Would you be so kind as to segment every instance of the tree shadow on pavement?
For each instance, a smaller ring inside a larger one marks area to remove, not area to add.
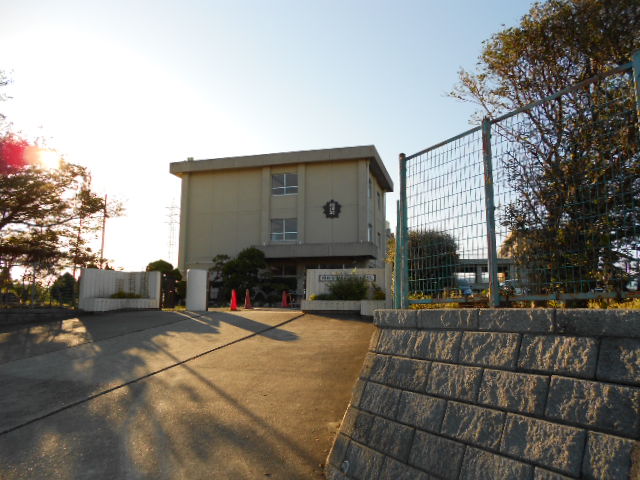
[[[207,312],[207,316],[212,315],[217,319],[228,324],[241,328],[250,332],[260,334],[260,335],[273,340],[284,341],[294,341],[298,339],[298,336],[294,333],[279,327],[275,328],[271,325],[253,320],[243,316],[220,312]]]
[[[290,440],[287,434],[270,425],[243,405],[243,399],[230,395],[208,378],[185,363],[174,368],[175,364],[184,361],[183,352],[203,352],[216,346],[224,323],[278,342],[298,339],[295,333],[240,316],[217,312],[199,316],[174,312],[154,312],[162,317],[146,323],[140,318],[135,326],[101,325],[97,318],[82,320],[84,330],[74,323],[79,343],[70,344],[62,324],[43,332],[22,335],[34,344],[45,340],[48,347],[35,356],[0,365],[0,409],[5,420],[0,422],[0,479],[39,478],[78,479],[211,478],[212,463],[221,462],[214,470],[224,472],[225,478],[250,478],[261,468],[266,476],[274,458],[282,458],[282,449],[291,451],[307,463],[312,460]],[[210,395],[222,400],[222,411],[210,410],[208,403]],[[292,467],[289,478],[308,478],[308,472],[297,471]],[[241,426],[229,420],[232,411],[244,418]],[[261,445],[260,452],[251,451],[256,440]],[[186,379],[184,372],[188,373],[196,382]]]
[[[163,326],[185,320],[180,316],[176,316],[172,312],[142,311],[134,314],[139,318],[132,322],[130,318],[134,313],[131,312],[81,314],[77,317],[58,321],[9,327],[4,327],[0,333],[0,364],[78,346],[87,343],[99,341],[140,331]]]
[[[79,319],[75,318],[40,324],[32,324],[8,327],[4,327],[0,333],[0,364],[19,359],[64,348],[84,343],[92,340],[84,328],[79,328],[83,325]]]

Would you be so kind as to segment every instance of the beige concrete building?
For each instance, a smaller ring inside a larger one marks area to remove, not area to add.
[[[253,246],[264,252],[274,275],[297,280],[296,287],[300,292],[303,288],[306,268],[383,267],[386,245],[385,193],[393,190],[392,181],[374,145],[353,147],[202,160],[189,160],[170,164],[170,172],[182,179],[179,257],[179,268],[183,271],[189,268],[211,268],[214,255],[225,254],[232,257],[245,248]]]

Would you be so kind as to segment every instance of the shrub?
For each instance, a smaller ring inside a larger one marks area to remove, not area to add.
[[[311,296],[311,300],[338,300],[333,295],[329,294],[315,294]]]
[[[374,290],[373,295],[373,300],[384,300],[386,299],[386,295],[384,290],[378,286],[374,284],[373,287]]]
[[[329,284],[330,295],[336,300],[362,300],[366,298],[368,288],[366,279],[358,276],[348,276],[350,277],[339,278]]]
[[[133,299],[142,298],[141,295],[131,292],[125,292],[121,290],[119,290],[119,291],[111,295],[110,298],[121,299]]]
[[[640,309],[640,298],[629,298],[627,299],[618,300],[616,299],[600,299],[590,300],[588,306],[592,309],[631,309],[636,310]]]
[[[74,294],[76,290],[76,280],[70,273],[66,273],[56,279],[51,288],[51,296],[61,304],[71,304],[74,300]]]

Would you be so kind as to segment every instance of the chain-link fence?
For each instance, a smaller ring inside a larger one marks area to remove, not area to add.
[[[563,90],[540,101],[493,119],[485,118],[482,125],[410,156],[400,155],[400,195],[397,252],[400,268],[396,285],[396,308],[418,303],[483,302],[493,306],[509,300],[544,300],[583,301],[599,297],[623,298],[637,294],[640,257],[640,132],[638,123],[640,51],[632,62]]]

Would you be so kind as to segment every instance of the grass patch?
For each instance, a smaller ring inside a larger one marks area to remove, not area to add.
[[[611,299],[601,299],[593,300],[589,301],[588,308],[591,309],[625,309],[640,310],[640,298],[629,298],[621,300]]]

